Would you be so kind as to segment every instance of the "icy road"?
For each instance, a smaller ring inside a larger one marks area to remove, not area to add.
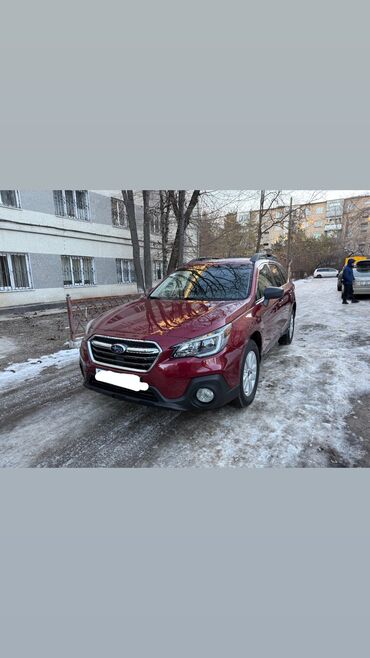
[[[11,365],[0,373],[0,467],[205,467],[222,466],[243,467],[292,466],[353,466],[370,465],[369,399],[370,395],[370,299],[363,300],[360,304],[343,306],[336,290],[336,280],[310,280],[296,283],[298,309],[295,337],[292,346],[275,347],[262,363],[260,384],[255,401],[248,409],[238,410],[231,406],[201,414],[155,409],[114,400],[82,388],[77,351],[64,351],[25,363]]]

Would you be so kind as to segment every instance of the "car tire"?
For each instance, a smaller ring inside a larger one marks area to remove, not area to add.
[[[281,337],[280,336],[279,343],[281,345],[290,345],[292,342],[294,336],[295,322],[295,315],[294,311],[293,311],[290,317],[289,323],[287,329]]]
[[[240,380],[238,396],[232,401],[233,405],[239,408],[243,408],[249,406],[253,401],[256,394],[259,379],[260,365],[260,353],[257,344],[251,339],[247,344],[242,361],[240,371]]]
[[[316,275],[315,279],[316,278],[322,278],[322,276],[323,275],[320,274]]]

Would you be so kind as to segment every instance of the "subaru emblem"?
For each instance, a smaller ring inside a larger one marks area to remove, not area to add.
[[[127,350],[127,346],[123,344],[112,344],[111,349],[111,351],[115,353],[116,354],[122,354]]]

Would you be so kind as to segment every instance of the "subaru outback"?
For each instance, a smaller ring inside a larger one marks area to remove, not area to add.
[[[110,310],[88,324],[80,349],[80,368],[87,388],[121,399],[178,410],[196,410],[217,408],[232,401],[239,407],[248,406],[254,399],[258,384],[261,358],[277,343],[290,344],[293,338],[296,307],[294,284],[289,281],[285,270],[274,257],[256,253],[252,258],[196,259],[181,267],[165,278],[145,296]]]

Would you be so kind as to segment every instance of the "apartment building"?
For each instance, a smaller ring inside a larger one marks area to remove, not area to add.
[[[294,204],[292,208],[293,227],[302,229],[309,237],[319,238],[324,234],[332,236],[336,235],[343,237],[350,250],[355,251],[370,252],[370,196],[356,196],[350,198],[321,201],[305,204]],[[287,237],[289,206],[282,206],[271,209],[264,218],[263,226],[262,247],[270,247],[280,239]],[[243,218],[243,224],[247,221],[257,225],[258,219],[258,210],[253,210],[248,213],[240,213],[239,217]]]
[[[29,304],[57,302],[63,301],[68,293],[74,298],[127,294],[138,291],[133,263],[132,246],[125,208],[122,200],[117,193],[82,190],[45,190],[39,191],[17,190],[0,191],[0,308]],[[151,241],[153,276],[154,282],[163,276],[159,214],[153,211],[151,229]],[[184,246],[187,259],[196,256],[197,241],[191,235]],[[143,207],[138,202],[135,207],[140,243],[142,248]],[[154,210],[159,195],[154,190],[151,194],[151,204]],[[174,236],[174,219],[170,218],[170,236]]]
[[[349,249],[353,252],[357,250],[361,254],[370,255],[370,196],[359,196],[345,199],[343,209],[343,237]]]

